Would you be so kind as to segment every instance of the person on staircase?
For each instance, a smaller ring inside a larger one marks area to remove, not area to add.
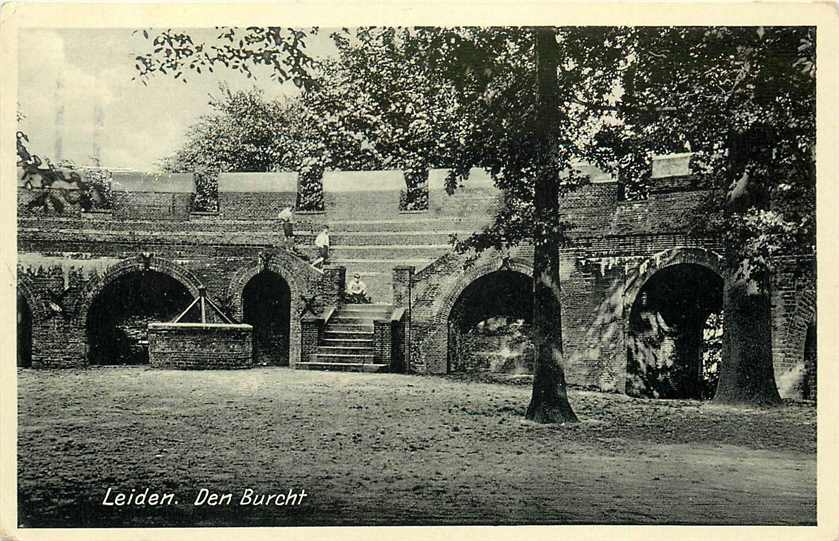
[[[359,273],[355,273],[352,279],[347,286],[346,291],[346,302],[349,304],[369,304],[372,302],[370,298],[367,294],[367,287],[365,283],[361,281]]]
[[[312,264],[314,267],[322,269],[327,262],[329,257],[330,240],[329,235],[329,226],[324,226],[322,230],[315,239],[314,243],[318,251],[318,257]]]
[[[284,237],[283,242],[285,249],[293,252],[295,251],[294,238],[293,208],[290,205],[279,212],[278,217],[281,223]]]

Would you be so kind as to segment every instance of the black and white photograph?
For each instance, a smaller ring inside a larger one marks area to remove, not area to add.
[[[680,24],[565,24],[561,11],[546,10],[543,24],[338,24],[298,25],[277,6],[255,27],[220,18],[215,24],[182,25],[183,19],[107,23],[108,6],[95,24],[18,24],[13,37],[16,81],[2,137],[8,151],[14,130],[16,194],[4,162],[4,196],[16,197],[14,262],[7,260],[8,312],[16,305],[16,339],[6,341],[6,368],[17,413],[2,413],[15,428],[8,438],[17,463],[2,484],[13,486],[14,514],[0,537],[22,539],[41,529],[102,529],[149,528],[570,525],[819,526],[824,518],[817,472],[817,403],[837,389],[817,372],[822,369],[817,316],[817,276],[832,266],[817,255],[816,193],[825,187],[823,162],[836,162],[835,149],[817,143],[817,86],[824,70],[836,71],[836,50],[825,64],[821,39],[836,30],[836,6],[801,5],[808,15],[789,24],[701,24],[683,17]]]

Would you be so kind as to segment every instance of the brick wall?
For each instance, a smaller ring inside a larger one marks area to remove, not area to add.
[[[236,296],[262,264],[259,254],[278,251],[282,238],[275,217],[278,210],[295,202],[292,180],[281,175],[267,188],[263,177],[249,184],[230,181],[221,192],[218,214],[189,214],[187,178],[171,191],[141,191],[147,180],[137,181],[135,189],[118,191],[113,213],[83,214],[70,207],[61,214],[35,209],[18,213],[18,253],[34,260],[19,266],[19,273],[30,284],[38,309],[33,311],[33,367],[84,366],[87,347],[86,332],[77,312],[85,290],[113,266],[148,251],[207,286],[209,296],[220,304],[241,310]],[[570,232],[574,245],[562,251],[562,327],[570,382],[621,392],[625,378],[625,299],[628,281],[647,260],[666,250],[699,247],[720,252],[720,244],[712,239],[697,239],[686,234],[685,225],[707,195],[671,164],[646,201],[620,201],[617,184],[594,172],[595,182],[569,194],[562,200],[563,216],[576,226]],[[432,171],[429,180],[429,211],[408,214],[398,211],[398,193],[404,181],[399,172],[329,173],[324,181],[326,212],[297,215],[298,241],[309,245],[313,231],[329,221],[336,236],[366,233],[372,237],[353,253],[395,262],[383,271],[395,305],[409,311],[402,333],[410,362],[406,370],[422,373],[438,373],[447,371],[448,328],[438,300],[477,277],[462,269],[462,260],[441,249],[428,264],[417,265],[412,279],[399,257],[416,257],[423,251],[404,246],[411,233],[419,244],[445,242],[427,239],[446,230],[474,231],[490,221],[500,195],[486,176],[476,175],[451,197],[442,191],[444,172]],[[778,272],[773,295],[773,341],[778,379],[799,369],[807,326],[815,317],[815,279],[791,275],[794,264]],[[267,266],[288,281],[292,289],[291,364],[305,359],[307,324],[300,322],[301,295],[317,295],[316,306],[334,305],[343,286],[340,271],[317,273],[298,260],[280,255]],[[514,251],[522,272],[528,272],[533,250],[526,247]],[[20,188],[18,204],[23,210],[38,192]],[[790,397],[800,394],[801,383],[786,386],[786,380],[778,383]],[[46,312],[47,301],[57,298],[66,311]],[[366,248],[366,244],[393,244],[393,250]],[[502,261],[497,257],[485,271],[496,270]]]
[[[186,193],[158,193],[136,192],[115,192],[113,194],[113,215],[115,219],[124,220],[171,220],[184,221],[189,219],[192,202],[192,194]]]
[[[226,369],[249,368],[253,366],[252,347],[252,338],[253,328],[249,325],[231,325],[188,323],[152,323],[148,325],[149,347],[149,363],[152,368],[179,369]]]
[[[300,344],[301,357],[300,362],[309,362],[309,356],[317,351],[320,336],[323,326],[323,320],[317,317],[310,315],[305,315],[301,321]]]
[[[815,259],[809,259],[796,261],[788,259],[777,261],[773,282],[772,305],[773,360],[776,383],[782,398],[798,398],[804,396],[815,396],[815,367],[809,365],[805,350],[808,327],[815,325],[817,313],[815,284],[816,274]]]

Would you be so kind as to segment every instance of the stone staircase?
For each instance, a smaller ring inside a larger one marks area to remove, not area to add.
[[[310,355],[309,359],[296,365],[301,369],[358,372],[378,372],[387,370],[389,365],[376,363],[374,344],[374,320],[389,319],[393,310],[392,304],[346,304],[339,308],[328,321],[320,339],[317,352]]]
[[[374,302],[387,303],[392,300],[392,273],[395,266],[410,265],[419,270],[451,250],[450,237],[453,233],[465,239],[472,231],[479,230],[482,224],[475,219],[468,220],[448,217],[440,218],[415,216],[375,220],[357,220],[338,222],[327,222],[331,231],[331,264],[345,266],[348,281],[356,271],[368,287],[368,293]],[[298,245],[311,247],[317,227],[312,230],[300,230],[297,234]]]

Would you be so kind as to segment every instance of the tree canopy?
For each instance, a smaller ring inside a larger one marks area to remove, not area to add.
[[[204,115],[188,129],[185,142],[176,152],[162,161],[163,169],[172,172],[215,171],[262,172],[276,170],[296,170],[300,161],[295,143],[303,134],[304,129],[299,120],[299,106],[294,100],[266,99],[263,91],[258,89],[231,91],[228,86],[221,83],[218,96],[212,96],[209,102],[210,113]]]
[[[724,236],[734,249],[727,254],[739,260],[748,259],[755,269],[767,270],[773,255],[783,252],[812,252],[815,244],[815,29],[806,27],[629,28],[631,57],[621,115],[624,131],[630,132],[637,153],[649,155],[668,149],[668,142],[683,141],[692,152],[692,168],[710,190],[709,206],[695,232]]]

